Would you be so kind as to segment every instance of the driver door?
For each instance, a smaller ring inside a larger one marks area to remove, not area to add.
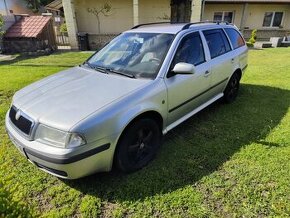
[[[168,126],[192,111],[202,104],[209,100],[211,96],[206,91],[210,86],[210,68],[206,61],[203,43],[201,38],[199,32],[195,32],[187,35],[182,39],[176,52],[171,65],[169,72],[165,81],[167,87],[168,99],[168,121],[167,126]],[[183,62],[195,65],[196,70],[194,74],[175,74],[170,73],[176,64],[182,62]]]

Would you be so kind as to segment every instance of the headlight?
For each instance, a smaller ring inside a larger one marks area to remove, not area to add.
[[[86,144],[84,137],[77,133],[70,133],[40,124],[37,128],[35,136],[35,140],[39,141],[43,143],[58,147],[67,148],[71,148],[80,146]]]

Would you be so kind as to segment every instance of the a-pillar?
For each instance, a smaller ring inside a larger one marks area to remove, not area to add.
[[[77,34],[78,30],[76,21],[76,17],[74,4],[74,0],[63,0],[62,2],[63,6],[66,23],[69,39],[70,45],[72,49],[78,49],[78,45]]]

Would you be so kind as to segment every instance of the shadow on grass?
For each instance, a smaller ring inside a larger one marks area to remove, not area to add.
[[[70,181],[63,181],[68,185],[83,192],[85,194],[96,196],[105,201],[133,201],[159,194],[168,193],[188,185],[193,185],[205,176],[215,171],[220,167],[236,153],[241,148],[253,142],[263,141],[266,146],[280,146],[274,143],[266,142],[266,137],[272,129],[279,124],[289,107],[290,92],[282,89],[255,85],[243,84],[238,98],[234,103],[227,105],[216,103],[196,115],[167,134],[164,138],[164,142],[156,159],[145,168],[135,173],[127,175],[122,174],[114,170],[109,173],[99,173],[82,179]]]
[[[63,67],[73,67],[76,65],[70,65],[62,64],[60,65],[54,64],[54,62],[44,64],[42,63],[21,63],[21,61],[26,61],[39,58],[42,57],[47,57],[51,55],[56,59],[59,58],[61,59],[63,57],[57,57],[62,55],[65,53],[70,53],[73,51],[58,51],[47,55],[18,55],[14,58],[13,59],[5,60],[0,61],[0,66],[9,65],[25,66],[32,67],[42,67],[46,66]]]

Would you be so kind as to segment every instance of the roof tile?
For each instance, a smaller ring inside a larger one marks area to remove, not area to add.
[[[26,16],[28,17],[23,17],[15,23],[9,28],[5,34],[5,37],[8,38],[29,37],[27,38],[37,38],[40,33],[41,33],[48,22],[50,21],[51,17],[49,16]]]

